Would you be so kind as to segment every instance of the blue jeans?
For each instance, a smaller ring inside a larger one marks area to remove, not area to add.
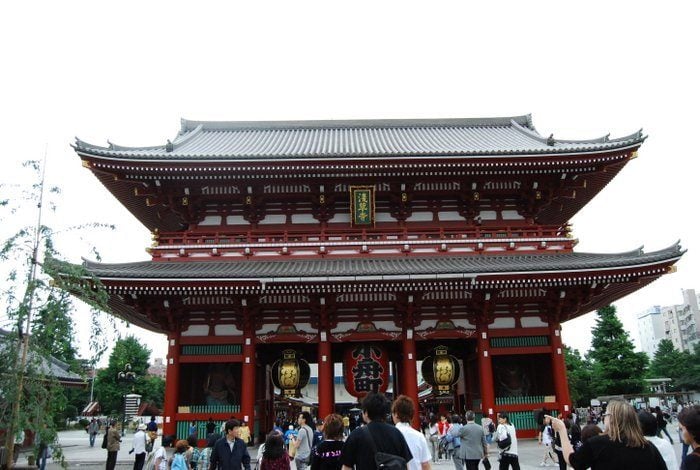
[[[95,433],[90,433],[89,436],[89,443],[90,447],[94,447],[94,445],[96,438],[97,434]]]

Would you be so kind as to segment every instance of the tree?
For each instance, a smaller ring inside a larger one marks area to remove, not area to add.
[[[693,353],[685,351],[681,353],[686,361],[685,366],[677,379],[676,386],[678,389],[685,390],[696,390],[700,389],[700,343],[694,345]]]
[[[9,330],[0,343],[0,428],[6,431],[7,439],[13,440],[16,429],[28,429],[38,434],[42,442],[53,444],[56,450],[54,456],[60,457],[60,447],[56,446],[56,425],[65,409],[66,401],[63,389],[54,378],[44,372],[43,364],[49,361],[52,353],[71,362],[75,359],[75,350],[70,341],[73,337],[70,316],[73,307],[67,295],[59,289],[66,285],[96,309],[105,309],[108,296],[99,282],[80,266],[68,265],[60,272],[55,269],[60,265],[54,261],[60,256],[54,242],[55,231],[41,222],[44,206],[52,210],[56,207],[51,197],[45,200],[43,168],[38,161],[25,162],[25,168],[32,170],[33,180],[27,187],[0,185],[5,195],[15,189],[18,198],[7,197],[0,202],[0,218],[4,223],[6,212],[13,217],[13,223],[19,213],[27,213],[27,206],[36,206],[36,223],[16,228],[0,245],[0,270],[6,275],[0,291]],[[49,196],[58,196],[60,192],[58,188],[48,188]],[[13,458],[13,446],[8,446],[8,461]],[[2,230],[9,230],[9,224],[3,224]],[[89,224],[83,227],[105,226],[98,224]]]
[[[592,373],[590,364],[587,360],[583,358],[578,350],[570,348],[564,345],[566,367],[569,389],[572,401],[577,407],[585,407],[589,405],[591,400],[595,395],[592,385],[591,378]]]
[[[607,306],[597,310],[596,325],[592,332],[592,348],[588,355],[592,361],[592,383],[594,391],[597,395],[613,395],[638,393],[644,391],[644,381],[649,359],[645,353],[634,352],[634,346],[618,317],[614,306]]]
[[[692,357],[689,353],[677,351],[670,339],[662,339],[659,343],[658,347],[650,366],[650,373],[652,378],[671,378],[672,380],[667,389],[669,391],[674,391],[678,389],[680,384],[679,379],[686,374],[691,366]]]
[[[162,378],[148,376],[150,349],[140,344],[136,337],[130,336],[117,341],[109,359],[108,367],[98,372],[95,384],[95,393],[105,413],[115,415],[120,413],[122,406],[122,396],[126,393],[136,393],[142,395],[142,400],[162,404],[164,389]],[[131,365],[131,369],[137,377],[133,383],[124,384],[117,381],[118,372],[123,371],[127,363]]]

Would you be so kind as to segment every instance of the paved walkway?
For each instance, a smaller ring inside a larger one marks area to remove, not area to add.
[[[82,470],[103,469],[105,465],[107,451],[100,447],[103,435],[99,435],[93,448],[89,447],[88,435],[83,431],[64,431],[59,433],[59,441],[62,447],[69,468]],[[526,470],[540,469],[539,463],[541,462],[542,450],[535,439],[522,439],[518,441],[521,469]],[[123,470],[132,467],[134,458],[128,453],[131,447],[132,434],[128,433],[123,440],[117,459],[117,469]],[[669,431],[674,438],[674,447],[680,457],[681,446],[677,440],[676,424],[669,425]],[[432,465],[436,469],[454,469],[454,465],[450,460]],[[493,468],[498,469],[495,446],[491,446],[490,460]],[[47,465],[47,470],[61,470],[60,464],[50,461]],[[252,459],[257,456],[257,448],[249,448]],[[20,456],[19,464],[26,464],[26,458],[24,454]]]

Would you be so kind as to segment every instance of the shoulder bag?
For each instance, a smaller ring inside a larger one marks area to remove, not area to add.
[[[403,457],[393,454],[378,451],[372,435],[367,426],[364,426],[364,432],[368,435],[371,446],[371,449],[374,453],[375,464],[378,470],[405,470],[407,467],[407,462]]]

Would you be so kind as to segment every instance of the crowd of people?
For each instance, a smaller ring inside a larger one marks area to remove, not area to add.
[[[248,448],[252,441],[246,424],[233,419],[226,421],[220,430],[212,420],[206,426],[206,447],[198,448],[197,429],[194,422],[188,440],[163,437],[163,446],[154,446],[157,428],[154,418],[148,425],[140,423],[133,438],[134,470],[250,470],[252,466],[260,470],[290,470],[293,462],[297,470],[342,470],[383,468],[388,469],[429,470],[435,462],[452,462],[456,470],[465,469],[492,468],[490,458],[496,458],[499,470],[520,469],[517,432],[507,413],[501,412],[495,418],[485,417],[477,424],[475,412],[429,416],[421,431],[410,426],[416,415],[416,405],[408,396],[399,396],[391,404],[382,393],[369,393],[362,402],[360,415],[363,424],[349,432],[346,417],[333,413],[316,422],[306,410],[298,414],[296,424],[284,429],[278,422],[258,450],[257,459],[252,461]],[[665,415],[660,409],[638,410],[625,401],[613,400],[601,411],[599,424],[591,420],[581,428],[574,414],[563,417],[543,416],[537,439],[542,449],[541,466],[558,466],[560,470],[573,469],[700,469],[700,405],[688,405],[678,413],[679,435],[684,447],[680,463],[676,458],[672,436],[665,430]],[[107,470],[113,470],[122,438],[115,423],[107,428],[102,446],[108,450]],[[99,427],[91,422],[87,429],[92,447]],[[164,449],[169,444],[176,449],[170,458]]]

